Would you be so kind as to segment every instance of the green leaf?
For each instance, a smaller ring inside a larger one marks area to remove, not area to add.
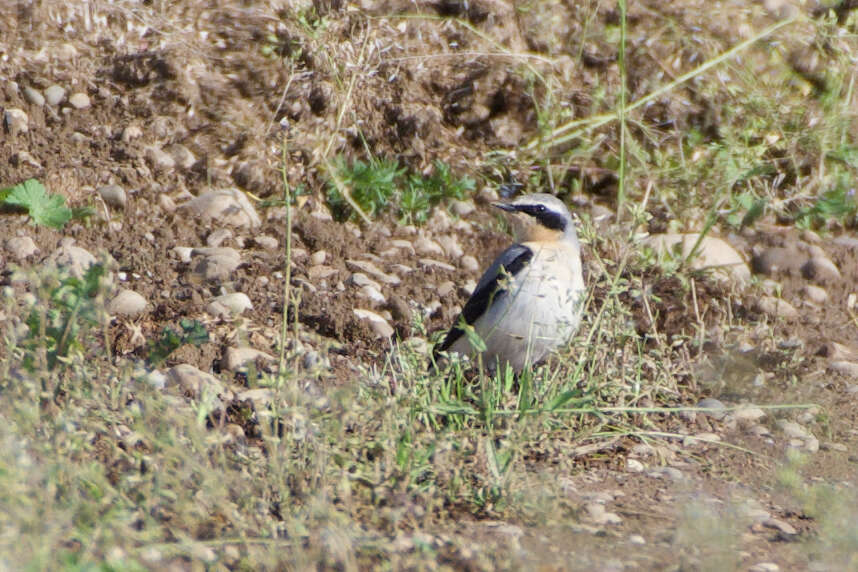
[[[65,206],[65,199],[60,195],[52,195],[47,193],[45,188],[38,180],[30,179],[13,187],[4,202],[9,205],[25,208],[35,224],[57,228],[63,227],[72,217],[72,211]]]

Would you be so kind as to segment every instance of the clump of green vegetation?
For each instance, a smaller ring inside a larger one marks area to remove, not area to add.
[[[43,276],[41,287],[44,299],[32,308],[26,321],[27,335],[22,345],[25,350],[23,364],[31,372],[41,365],[51,370],[64,363],[72,350],[82,348],[82,340],[86,339],[91,329],[102,323],[105,317],[102,300],[100,296],[105,269],[101,264],[91,265],[82,278],[60,274]]]
[[[66,206],[64,197],[60,195],[49,194],[41,183],[34,179],[29,179],[15,186],[0,190],[0,204],[25,211],[31,218],[34,224],[56,228],[62,228],[73,216],[73,211]]]
[[[358,216],[353,207],[349,203],[349,197],[364,214],[372,218],[390,208],[395,208],[402,223],[419,224],[426,221],[433,207],[446,199],[463,199],[476,188],[474,180],[467,177],[456,177],[447,164],[435,160],[433,171],[428,177],[418,173],[407,173],[395,159],[371,159],[367,162],[357,159],[350,163],[340,156],[332,164],[331,179],[327,188],[327,201],[336,219],[341,221]]]
[[[165,327],[160,338],[149,343],[147,358],[150,363],[154,368],[164,362],[168,356],[177,349],[186,344],[190,343],[197,347],[209,341],[209,336],[207,331],[201,323],[195,320],[187,319],[181,319],[180,324],[181,332],[176,332],[171,328]]]

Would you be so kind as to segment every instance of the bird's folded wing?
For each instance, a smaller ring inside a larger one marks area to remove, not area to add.
[[[498,300],[505,292],[504,283],[504,278],[508,276],[514,276],[527,266],[533,257],[534,253],[530,248],[521,244],[514,244],[501,253],[480,279],[474,291],[462,311],[460,317],[456,320],[442,343],[435,351],[444,351],[449,349],[465,332],[458,326],[462,317],[467,324],[472,324],[484,313],[491,303]]]

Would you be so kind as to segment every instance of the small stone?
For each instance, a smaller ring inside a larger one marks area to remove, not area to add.
[[[150,146],[145,149],[144,153],[145,157],[156,171],[169,171],[175,168],[175,162],[171,156],[163,150],[155,146]]]
[[[200,257],[200,260],[194,269],[194,273],[210,281],[220,281],[228,279],[230,275],[241,263],[240,253],[236,250],[228,247],[218,247],[216,248],[209,247],[205,248],[196,248],[191,251],[191,257]]]
[[[406,301],[399,296],[393,294],[388,304],[388,308],[395,320],[408,324],[412,324],[412,314],[411,309]]]
[[[34,88],[27,86],[23,87],[23,95],[25,100],[29,103],[36,106],[40,107],[45,104],[45,98],[40,91]]]
[[[124,209],[127,202],[127,198],[125,190],[120,185],[107,185],[98,188],[97,192],[108,206],[119,209]]]
[[[645,470],[645,466],[639,461],[635,459],[626,459],[626,471],[632,473],[641,473]]]
[[[454,236],[450,235],[444,235],[438,238],[438,242],[448,257],[454,259],[458,259],[464,254],[463,250]]]
[[[790,275],[798,272],[804,259],[796,248],[773,247],[761,251],[752,258],[752,267],[755,273],[767,275],[776,275],[783,274]]]
[[[671,233],[650,236],[645,242],[661,255],[674,252],[678,248],[682,257],[688,257],[697,245],[696,256],[692,259],[691,264],[694,269],[704,269],[709,268],[715,271],[716,275],[728,276],[738,284],[746,284],[750,279],[750,270],[741,255],[728,243],[722,239],[710,236],[701,237],[698,233],[682,234]]]
[[[88,95],[82,92],[78,92],[71,95],[68,100],[70,105],[76,109],[80,110],[85,109],[90,107],[90,99]]]
[[[629,541],[631,544],[640,545],[645,545],[646,541],[643,536],[637,534],[633,534],[629,536]]]
[[[216,229],[209,234],[206,238],[206,244],[210,247],[220,247],[223,243],[232,238],[234,235],[232,231],[228,229]]]
[[[828,451],[848,452],[848,447],[842,443],[830,442],[825,442],[820,444],[820,449]]]
[[[144,312],[147,306],[147,299],[140,294],[130,289],[122,289],[107,305],[108,312],[113,315],[118,315],[131,317],[140,315]]]
[[[257,388],[253,389],[249,389],[238,393],[235,397],[238,402],[250,401],[256,410],[268,407],[274,398],[275,394],[273,390],[269,388]]]
[[[433,241],[424,235],[422,235],[414,241],[414,247],[417,252],[422,255],[429,255],[442,256],[444,252],[443,248],[437,243]]]
[[[376,265],[369,261],[353,260],[347,260],[346,263],[351,269],[360,271],[370,275],[384,283],[396,286],[401,283],[401,279],[397,276],[385,273],[379,269]]]
[[[776,563],[772,562],[762,562],[752,565],[748,570],[748,572],[780,572],[780,567]]]
[[[310,256],[310,260],[311,264],[316,265],[320,265],[325,263],[327,256],[326,250],[320,250],[315,252]]]
[[[4,113],[4,125],[7,131],[12,135],[23,134],[28,132],[29,128],[28,121],[29,121],[28,116],[23,110],[15,108],[7,108]]]
[[[218,378],[210,374],[204,372],[189,364],[180,364],[170,369],[167,373],[167,379],[170,385],[176,385],[185,393],[195,398],[201,397],[205,391],[206,392],[214,395],[218,395],[224,392],[224,385]]]
[[[450,209],[455,215],[460,217],[464,217],[470,214],[475,210],[475,206],[473,201],[468,201],[452,200],[450,203]]]
[[[274,356],[262,351],[247,347],[235,348],[237,347],[228,347],[224,354],[223,367],[229,371],[238,371],[244,368],[247,364],[260,360],[265,363],[273,363],[275,360]],[[236,397],[241,401],[243,393],[239,393]]]
[[[833,361],[828,364],[829,369],[845,377],[853,379],[858,379],[858,363],[855,362],[842,360],[843,361]]]
[[[422,266],[430,268],[437,268],[443,270],[450,271],[454,271],[457,269],[455,267],[449,264],[434,259],[428,258],[422,258],[418,260]]]
[[[616,514],[611,512],[608,512],[603,504],[596,502],[585,504],[585,509],[590,520],[594,523],[600,525],[617,525],[622,523],[622,518]]]
[[[175,164],[179,168],[183,170],[189,170],[195,164],[197,160],[193,153],[185,146],[180,144],[175,144],[170,146],[167,152],[169,153]]]
[[[17,167],[24,166],[29,166],[40,170],[42,166],[35,158],[32,154],[24,150],[18,150],[10,158],[12,165]]]
[[[176,204],[170,196],[166,194],[161,194],[158,199],[159,206],[164,212],[169,213],[174,212],[177,208]]]
[[[370,327],[377,338],[382,339],[390,338],[394,334],[394,330],[389,324],[385,318],[378,314],[369,310],[363,309],[354,309],[353,311],[356,317],[360,320],[368,320]]]
[[[443,298],[447,297],[455,291],[455,284],[451,281],[448,280],[440,284],[437,288],[437,293],[439,297]]]
[[[405,250],[409,251],[412,255],[416,253],[413,245],[410,241],[401,239],[395,239],[391,241],[391,245],[398,249]]]
[[[83,278],[86,272],[92,265],[96,264],[97,260],[93,255],[83,248],[75,246],[73,239],[65,239],[61,245],[49,258],[60,267],[66,269],[70,275],[76,278]]]
[[[801,268],[802,275],[807,279],[819,282],[833,282],[841,279],[841,274],[838,268],[829,258],[822,256],[815,256],[806,262]]]
[[[828,298],[828,294],[826,290],[817,286],[808,284],[808,285],[803,286],[802,291],[803,296],[809,301],[818,304],[822,304],[826,302]]]
[[[182,263],[189,263],[192,259],[193,248],[180,246],[177,246],[172,249],[172,251]]]
[[[359,295],[370,300],[372,302],[377,305],[382,305],[386,303],[386,299],[384,295],[377,289],[373,287],[368,285],[361,288],[359,292]]]
[[[721,438],[718,434],[710,432],[705,432],[694,435],[686,436],[683,440],[683,446],[687,447],[692,446],[698,446],[705,445],[708,443],[713,443],[720,442]]]
[[[798,318],[799,314],[796,308],[784,300],[771,296],[761,296],[754,305],[755,309],[760,312],[771,316],[789,320],[793,320]]]
[[[320,265],[311,266],[307,272],[310,279],[314,281],[318,281],[327,279],[339,273],[338,269],[330,266],[318,264]]]
[[[5,246],[14,260],[21,262],[33,255],[37,254],[39,250],[32,238],[26,236],[21,237],[14,237],[7,239]]]
[[[806,429],[797,423],[793,421],[783,419],[779,419],[776,424],[787,437],[794,438],[805,439],[810,436]]]
[[[478,272],[480,268],[479,264],[476,258],[470,255],[464,255],[460,260],[460,264],[463,269],[470,272]]]
[[[733,416],[740,425],[750,425],[755,423],[766,416],[766,413],[760,408],[752,406],[743,406],[733,412]]]
[[[356,272],[351,275],[350,280],[353,284],[360,287],[364,287],[368,286],[373,287],[379,291],[382,287],[376,282],[368,277],[365,273]]]
[[[216,220],[220,223],[240,227],[255,228],[263,224],[254,206],[243,192],[235,188],[208,191],[183,204],[180,208],[188,208],[204,219],[209,220]]]
[[[768,528],[774,529],[784,534],[792,536],[798,533],[796,529],[793,526],[786,522],[775,518],[770,518],[763,521],[762,525]]]
[[[48,105],[55,107],[59,105],[64,101],[66,94],[66,90],[60,86],[55,84],[48,87],[45,91],[45,99]]]
[[[259,235],[254,237],[254,240],[256,244],[265,250],[271,251],[275,251],[279,248],[279,244],[278,239],[274,237],[269,235]]]
[[[139,138],[143,135],[142,129],[136,124],[132,124],[125,127],[122,132],[121,137],[122,142],[127,143]]]
[[[686,478],[683,472],[673,467],[661,467],[652,471],[647,475],[653,478],[668,479],[677,482],[685,480]]]
[[[702,412],[718,420],[722,419],[727,413],[723,410],[727,407],[719,400],[714,398],[704,398],[698,402],[696,407],[707,410],[707,411]]]
[[[241,314],[245,311],[254,308],[250,299],[245,293],[237,292],[219,296],[213,299],[206,307],[206,311],[213,316],[227,318]]]

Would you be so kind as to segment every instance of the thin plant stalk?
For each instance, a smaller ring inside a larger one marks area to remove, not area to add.
[[[627,9],[626,0],[618,0],[618,6],[620,14],[620,44],[618,56],[618,60],[620,79],[620,89],[618,111],[620,138],[617,198],[617,222],[622,219],[625,196],[626,162],[626,146],[625,142],[626,134],[626,88],[627,80],[626,59]]]

